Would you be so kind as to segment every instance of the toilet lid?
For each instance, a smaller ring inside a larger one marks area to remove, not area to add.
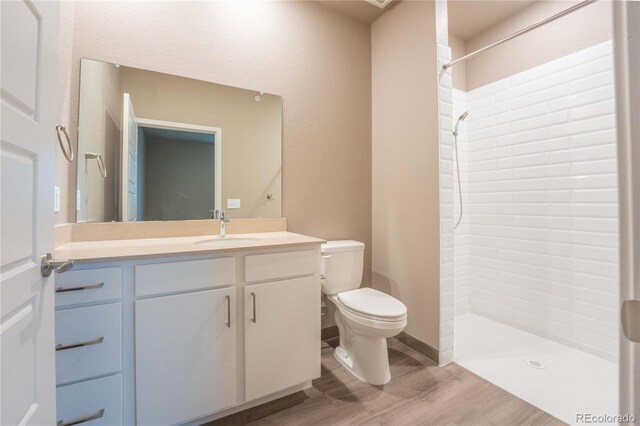
[[[370,288],[360,288],[358,289],[339,293],[337,296],[341,304],[350,311],[368,316],[388,319],[405,317],[407,312],[406,306],[400,301],[389,295]]]

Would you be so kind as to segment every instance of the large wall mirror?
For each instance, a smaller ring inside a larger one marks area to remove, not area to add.
[[[77,222],[140,221],[203,219],[211,218],[213,209],[226,210],[229,218],[281,217],[282,210],[282,97],[275,95],[82,58],[80,83],[77,172]]]

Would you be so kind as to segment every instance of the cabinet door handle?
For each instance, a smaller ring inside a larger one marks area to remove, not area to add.
[[[253,304],[252,316],[251,321],[254,323],[256,323],[257,319],[256,314],[256,297],[255,293],[251,292],[251,293]]]
[[[100,283],[76,287],[67,287],[69,288],[59,287],[55,289],[56,293],[61,293],[79,291],[87,290],[96,289],[104,287],[104,283],[102,282]]]
[[[83,423],[103,417],[106,409],[101,409],[94,413],[79,417],[72,419],[68,421],[60,420],[57,421],[57,426],[71,426]]]
[[[227,320],[226,324],[229,329],[231,326],[231,305],[230,296],[228,295],[226,296],[227,308]]]
[[[71,349],[88,346],[99,344],[103,343],[104,337],[100,337],[94,340],[76,343],[64,345],[62,344],[57,344],[56,347],[56,351],[66,350]]]

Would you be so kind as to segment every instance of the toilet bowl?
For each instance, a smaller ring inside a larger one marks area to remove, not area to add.
[[[340,342],[334,353],[337,360],[348,370],[362,381],[375,385],[386,384],[391,378],[390,374],[386,339],[398,335],[407,325],[407,310],[403,303],[389,295],[370,288],[360,288],[362,277],[364,253],[364,243],[344,239],[343,241],[330,241],[322,245],[322,291],[336,307],[335,319],[338,327]]]

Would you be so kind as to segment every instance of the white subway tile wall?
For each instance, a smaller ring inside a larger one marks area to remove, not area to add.
[[[453,90],[453,120],[468,108],[469,114],[458,137],[464,218],[454,235],[455,315],[473,312],[578,348],[610,360],[617,360],[618,249],[616,146],[612,44],[606,42],[466,93]],[[454,169],[454,219],[460,210]]]
[[[470,312],[469,263],[469,256],[470,250],[467,218],[463,215],[460,225],[454,232],[454,316]],[[455,160],[455,149],[456,143],[458,148],[458,160],[462,191],[462,198],[464,206],[469,200],[469,195],[467,181],[467,164],[470,158],[480,161],[484,159],[482,152],[478,152],[471,155],[466,148],[467,142],[467,122],[470,118],[460,123],[458,137],[454,139],[453,166],[453,224],[457,223],[460,213],[460,201],[457,171]],[[453,88],[453,124],[466,111],[468,106],[467,93]],[[479,121],[484,117],[478,108],[478,113],[474,118]],[[483,216],[483,219],[492,219],[488,216]]]
[[[440,206],[440,325],[439,348],[439,365],[445,365],[453,360],[454,304],[454,286],[453,193],[452,132],[452,84],[451,69],[440,72],[438,98],[440,136],[439,137],[439,154],[440,180],[439,184]],[[438,44],[438,58],[440,67],[451,60],[451,49]]]

